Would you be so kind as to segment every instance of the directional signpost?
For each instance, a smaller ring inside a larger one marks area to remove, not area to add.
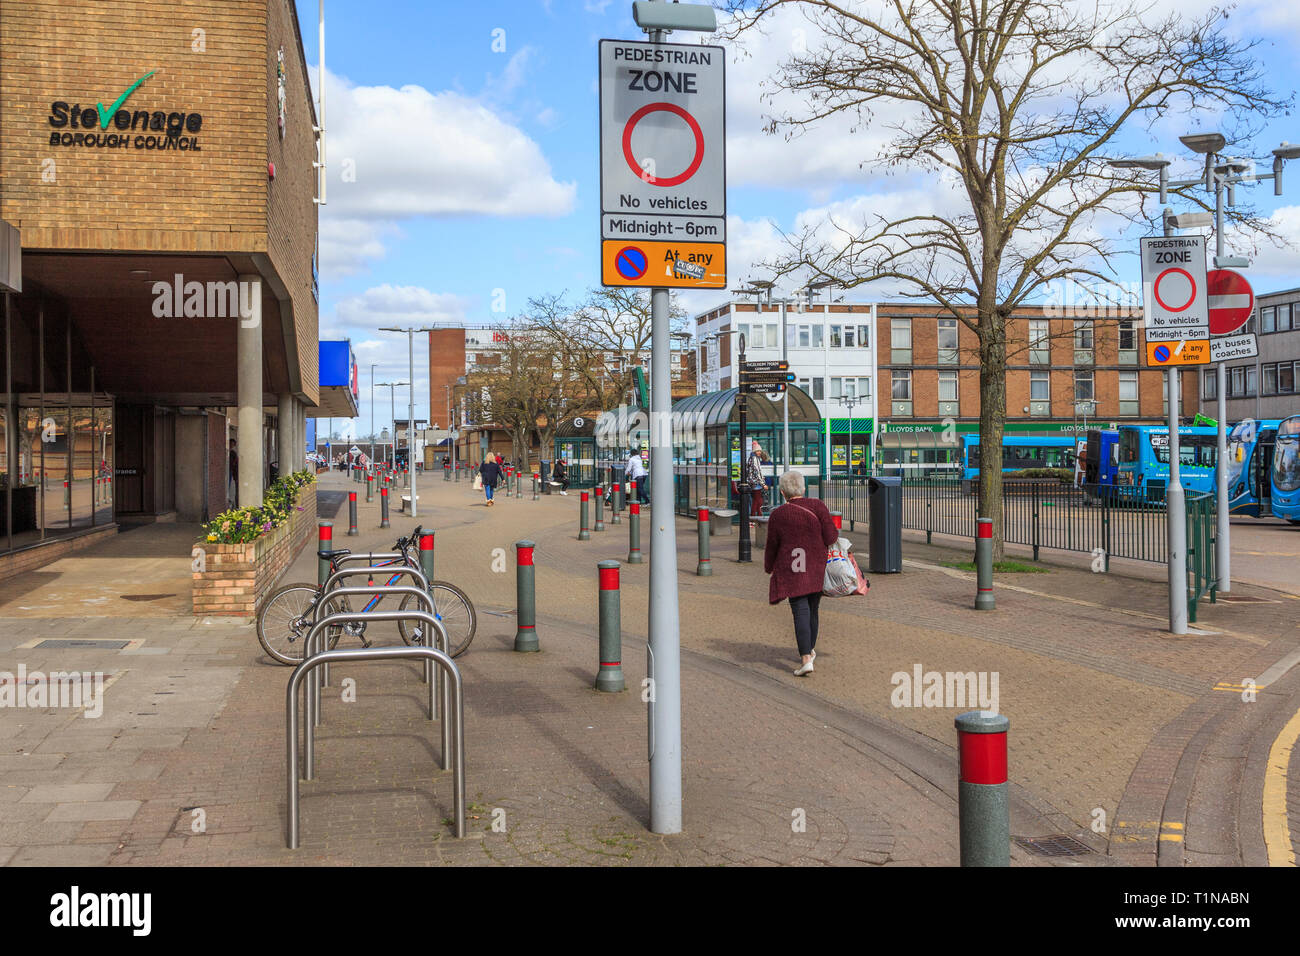
[[[602,283],[607,286],[722,289],[726,287],[725,128],[725,55],[722,47],[697,45],[600,40],[601,200]]]
[[[1145,337],[1149,366],[1166,367],[1170,474],[1166,490],[1168,550],[1168,584],[1170,629],[1173,634],[1186,634],[1188,621],[1185,494],[1181,484],[1179,438],[1180,366],[1206,364],[1210,361],[1209,310],[1204,236],[1165,236],[1140,239]]]

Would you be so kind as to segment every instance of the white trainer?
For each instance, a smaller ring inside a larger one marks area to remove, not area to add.
[[[814,671],[814,665],[811,659],[808,662],[803,664],[793,672],[795,676],[804,676]]]

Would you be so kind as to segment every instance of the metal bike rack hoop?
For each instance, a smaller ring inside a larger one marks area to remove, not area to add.
[[[463,686],[459,670],[448,655],[432,647],[390,647],[325,651],[300,663],[291,674],[286,691],[287,821],[287,847],[298,849],[300,824],[298,765],[297,696],[304,679],[315,669],[328,662],[411,659],[422,659],[435,663],[442,671],[450,693],[443,696],[444,750],[442,757],[443,770],[450,761],[453,771],[453,803],[455,834],[458,839],[466,836],[465,807]],[[421,611],[409,613],[413,619],[422,619],[435,627],[438,622],[430,615]],[[448,716],[455,720],[454,736],[447,733]],[[312,747],[311,727],[307,725],[307,747]],[[341,623],[332,616],[321,623]],[[400,616],[404,612],[380,612]]]

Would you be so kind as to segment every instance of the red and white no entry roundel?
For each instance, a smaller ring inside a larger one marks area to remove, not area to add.
[[[1233,333],[1246,324],[1253,312],[1254,302],[1253,290],[1247,280],[1237,272],[1225,269],[1210,270],[1207,275],[1207,290],[1209,313],[1209,328],[1212,335],[1224,335]]]

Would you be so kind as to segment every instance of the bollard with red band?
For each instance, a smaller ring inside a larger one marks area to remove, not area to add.
[[[582,491],[580,495],[580,527],[578,540],[583,541],[590,540],[590,533],[588,525],[589,495],[588,491]]]
[[[606,528],[604,520],[603,497],[603,488],[598,484],[594,489],[595,501],[595,509],[594,526],[593,530],[597,532],[604,531]]]
[[[360,534],[357,528],[357,492],[349,492],[349,525],[347,533],[348,536],[356,536]]]
[[[991,711],[972,711],[958,715],[955,720],[959,751],[959,827],[960,863],[962,867],[1006,867],[1010,865],[1010,828],[1009,821],[1007,739],[1009,718]]]
[[[419,539],[419,559],[421,569],[430,585],[434,582],[435,556],[435,531],[421,531]]]
[[[327,520],[318,520],[318,586],[323,586],[330,575],[330,561],[319,556],[319,552],[333,550],[332,539],[332,522]]]
[[[993,589],[993,536],[992,518],[977,518],[976,554],[977,592],[974,609],[983,610],[995,609],[995,599]]]
[[[842,513],[837,511],[831,511],[830,514],[835,527],[838,530],[842,530]]]
[[[709,525],[710,517],[708,508],[701,507],[697,509],[698,557],[696,576],[711,576],[712,572],[710,557],[710,529]]]
[[[632,564],[638,564],[643,563],[640,545],[640,503],[632,500],[629,504],[629,551],[627,563]]]
[[[517,630],[513,648],[517,652],[536,652],[540,650],[535,625],[535,579],[534,556],[535,542],[526,540],[516,542],[517,562]]]
[[[532,473],[532,501],[539,501],[539,473]]]
[[[621,606],[619,575],[619,562],[612,560],[598,562],[599,667],[594,689],[604,692],[618,692],[625,690],[625,680],[621,664]]]
[[[389,517],[389,490],[387,486],[380,488],[381,516],[380,528],[387,528],[391,527]]]
[[[621,482],[613,482],[612,487],[611,509],[612,515],[610,524],[618,524],[622,523],[621,513],[624,505],[623,498],[623,487]]]

